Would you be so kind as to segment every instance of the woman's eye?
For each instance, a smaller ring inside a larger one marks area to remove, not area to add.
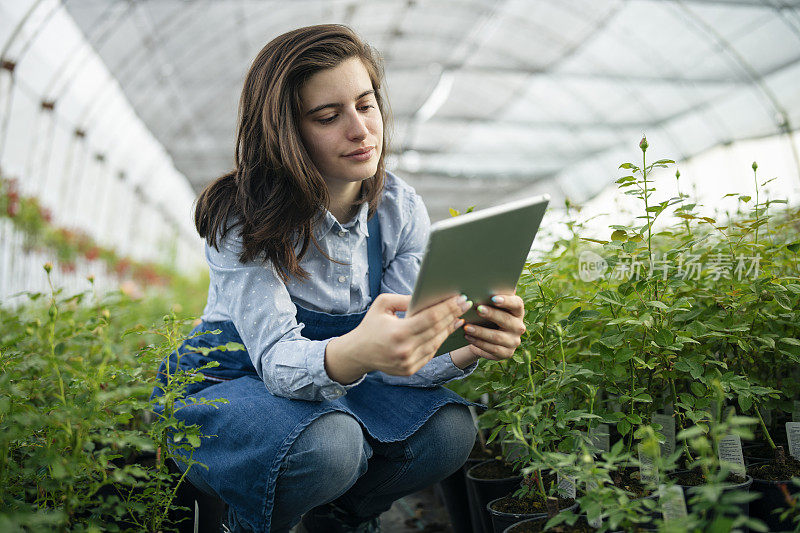
[[[360,110],[365,111],[369,110],[370,108],[374,108],[374,106],[372,105],[364,105],[359,108]]]
[[[332,122],[336,117],[336,115],[332,115],[334,116],[323,118],[321,118],[317,120],[320,124],[327,124]]]

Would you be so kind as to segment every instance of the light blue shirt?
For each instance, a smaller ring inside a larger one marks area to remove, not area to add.
[[[363,377],[352,384],[342,385],[330,379],[324,367],[324,355],[328,340],[314,341],[300,335],[304,324],[296,322],[296,304],[310,310],[334,314],[347,314],[365,311],[373,299],[369,295],[367,236],[368,204],[363,204],[355,217],[342,226],[328,210],[313,231],[322,250],[341,264],[326,259],[311,243],[300,264],[311,276],[304,282],[292,277],[287,284],[282,282],[272,265],[257,261],[242,264],[239,260],[242,244],[236,228],[218,242],[219,251],[205,243],[205,255],[210,268],[210,284],[207,304],[202,319],[208,321],[232,321],[242,339],[257,372],[270,392],[279,396],[308,400],[336,399],[363,381]],[[430,227],[430,220],[422,200],[412,187],[391,173],[387,173],[383,196],[378,208],[383,250],[383,275],[380,292],[411,294],[420,266]],[[412,376],[391,376],[378,371],[374,373],[387,383],[415,387],[432,387],[470,374],[476,368],[477,362],[463,370],[458,368],[448,353],[436,357]]]

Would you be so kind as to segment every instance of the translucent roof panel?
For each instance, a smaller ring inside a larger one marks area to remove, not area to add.
[[[237,105],[242,82],[252,60],[264,44],[285,30],[328,21],[350,25],[381,53],[385,61],[386,87],[395,120],[390,166],[418,188],[435,219],[447,216],[446,205],[461,206],[502,200],[525,191],[549,192],[556,201],[566,195],[579,202],[592,198],[617,177],[616,166],[630,157],[643,132],[661,143],[666,157],[693,158],[717,146],[770,136],[795,135],[800,119],[800,0],[573,0],[566,2],[555,0],[377,0],[369,2],[346,0],[140,0],[136,2],[66,1],[66,7],[124,91],[134,110],[197,190],[232,166]]]

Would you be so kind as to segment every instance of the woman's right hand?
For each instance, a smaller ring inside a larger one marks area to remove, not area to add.
[[[376,298],[359,325],[349,333],[329,340],[325,355],[325,368],[330,378],[342,384],[352,383],[368,372],[378,370],[391,375],[410,376],[430,361],[446,338],[465,322],[459,317],[473,305],[463,295],[450,298],[404,318],[397,317],[394,313],[407,311],[411,296],[383,293]]]

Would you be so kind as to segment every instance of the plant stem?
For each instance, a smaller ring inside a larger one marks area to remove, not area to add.
[[[772,439],[760,412],[760,407],[759,403],[754,405],[754,410],[758,419],[763,432],[771,448],[774,450],[776,449],[776,445]]]
[[[758,210],[759,202],[759,189],[757,181],[757,168],[753,168],[755,189],[756,198],[756,202],[754,210],[756,220],[755,235],[754,239],[756,245],[758,244],[759,216]]]
[[[648,235],[648,257],[651,270],[653,262],[652,257],[652,249],[651,236],[652,238],[651,224],[649,208],[649,194],[647,178],[646,155],[645,149],[642,152],[642,172],[644,184],[644,192],[643,197],[645,204]],[[655,277],[654,298],[655,299],[658,293],[658,279]]]
[[[671,397],[673,404],[673,415],[675,418],[679,428],[681,431],[685,430],[683,419],[683,414],[679,412],[678,408],[677,395],[676,389],[673,377],[669,377],[669,381]],[[683,442],[684,452],[689,462],[694,460],[693,459],[689,449],[687,441],[684,438]]]

